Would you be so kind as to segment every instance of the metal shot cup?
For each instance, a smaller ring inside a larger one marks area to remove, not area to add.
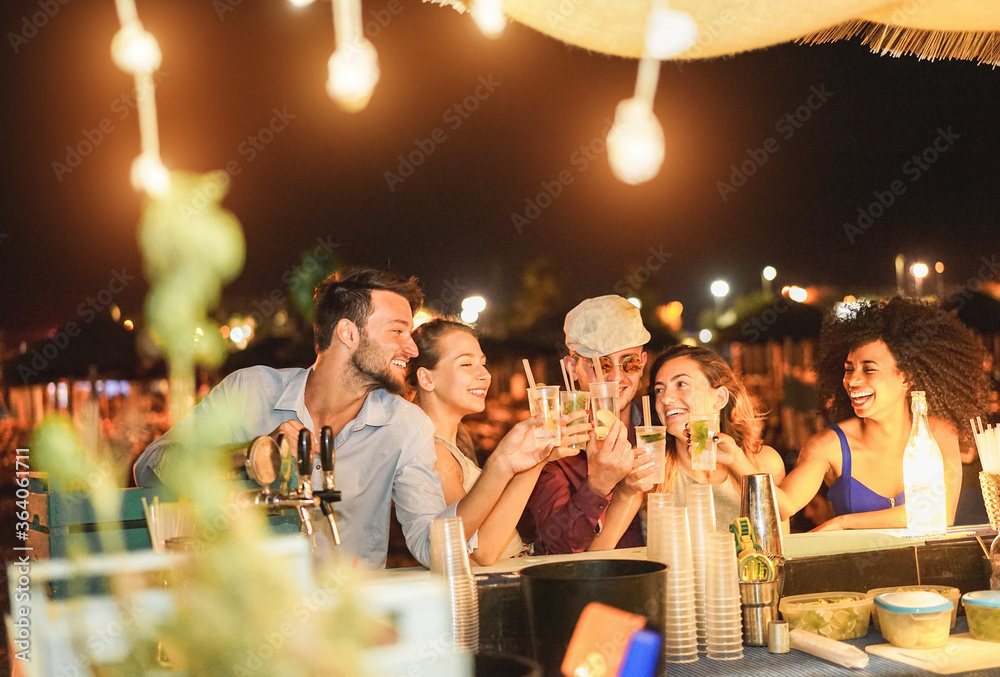
[[[764,646],[767,642],[768,624],[778,619],[778,605],[780,597],[779,588],[779,582],[777,580],[766,582],[740,582],[741,606],[743,618],[743,643],[750,646]]]
[[[533,428],[536,443],[540,448],[550,444],[554,447],[558,447],[561,441],[559,421],[560,415],[560,386],[539,386],[528,390],[530,412],[532,416],[543,415],[544,420]]]
[[[573,412],[587,409],[590,401],[590,393],[585,391],[560,391],[559,399],[560,411],[561,415],[567,415]],[[580,449],[585,449],[586,443],[571,444],[569,448]],[[574,421],[573,423],[579,423],[586,422],[585,418]]]
[[[692,469],[696,470],[709,471],[716,469],[716,460],[717,444],[714,438],[718,433],[720,418],[718,413],[710,413],[706,414],[692,413],[689,418],[689,427],[691,435],[689,446],[691,457]]]
[[[774,558],[783,558],[783,543],[777,499],[772,476],[768,473],[745,475],[742,480],[740,515],[748,519],[764,554]]]
[[[767,649],[769,653],[790,653],[790,638],[788,621],[781,621],[770,621],[767,626]]]
[[[589,384],[591,399],[590,403],[595,429],[595,435],[598,440],[603,440],[607,435],[610,427],[618,418],[620,408],[619,403],[619,381],[603,381]]]

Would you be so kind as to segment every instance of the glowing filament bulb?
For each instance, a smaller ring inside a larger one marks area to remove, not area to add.
[[[645,56],[661,60],[671,58],[688,50],[695,44],[697,37],[697,25],[691,16],[687,13],[670,9],[665,0],[654,0],[647,19],[647,29],[644,42]]]
[[[294,6],[299,8],[308,6],[314,3],[315,0],[288,0],[290,4]]]
[[[663,131],[650,106],[636,97],[621,101],[617,106],[614,121],[607,138],[607,146],[610,165],[615,177],[628,184],[636,185],[650,180],[657,175],[665,158],[665,143]]]
[[[328,63],[329,74],[326,86],[328,94],[343,108],[349,112],[357,112],[365,108],[371,97],[380,73],[377,54],[371,42],[363,38],[356,43],[337,47]]]
[[[124,71],[131,74],[150,73],[158,69],[163,58],[158,44],[154,36],[143,28],[140,22],[136,21],[125,24],[115,35],[112,41],[112,57],[115,64]]]
[[[473,19],[484,35],[490,38],[496,38],[501,35],[506,25],[507,21],[503,8],[503,0],[473,0],[470,11]]]
[[[145,152],[136,157],[132,165],[130,175],[131,183],[135,189],[144,191],[150,195],[160,197],[170,191],[170,178],[169,173],[158,156],[152,153]]]

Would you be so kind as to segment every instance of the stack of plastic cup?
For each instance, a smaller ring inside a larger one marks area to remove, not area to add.
[[[699,652],[707,652],[706,603],[706,581],[708,554],[708,537],[716,532],[715,516],[712,486],[697,484],[688,488],[687,504],[694,575],[695,604]]]
[[[729,660],[743,658],[743,640],[741,610],[741,599],[738,576],[735,543],[732,533],[714,533],[708,538],[706,586],[706,644],[708,659]]]
[[[672,496],[665,494],[648,494],[648,557],[668,565],[664,643],[664,655],[667,662],[689,662],[697,660],[697,630],[695,608],[694,574],[686,508],[674,505]]]
[[[475,580],[472,574],[467,551],[463,525],[460,517],[435,518],[430,524],[431,572],[445,578],[449,591],[454,647],[456,651],[477,652],[479,644],[479,625],[478,598]]]

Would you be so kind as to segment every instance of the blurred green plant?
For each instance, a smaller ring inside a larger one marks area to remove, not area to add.
[[[191,504],[199,527],[194,535],[201,551],[169,574],[176,612],[169,622],[151,630],[138,622],[123,629],[133,649],[114,665],[99,664],[85,651],[85,643],[73,640],[95,674],[136,675],[159,670],[152,652],[137,649],[153,635],[162,639],[173,668],[192,676],[255,675],[355,677],[361,673],[362,650],[372,645],[373,625],[352,600],[351,586],[361,574],[330,560],[310,578],[290,569],[294,562],[271,554],[264,510],[238,498],[249,496],[244,483],[228,479],[232,449],[213,449],[212,441],[226,438],[231,421],[218,419],[209,424],[177,426],[180,443],[170,449],[170,460],[161,470],[164,496],[180,496]],[[146,302],[147,322],[169,364],[171,420],[175,423],[187,413],[194,399],[194,365],[219,365],[227,353],[218,327],[206,314],[219,300],[221,286],[239,274],[244,262],[245,246],[240,223],[219,204],[229,185],[224,171],[205,175],[172,173],[172,188],[165,197],[147,199],[140,224],[139,239],[150,290]],[[99,522],[115,523],[121,519],[121,494],[110,454],[98,446],[96,401],[83,408],[83,436],[68,417],[51,417],[40,426],[32,441],[39,469],[50,473],[50,486],[87,492]],[[134,577],[112,576],[109,587],[123,607],[137,590]],[[122,551],[124,544],[114,530],[100,530],[103,552]],[[69,556],[80,557],[90,554],[77,547]],[[82,607],[81,600],[74,600],[72,608]]]
[[[315,287],[331,274],[337,272],[341,266],[341,262],[333,253],[328,251],[322,252],[322,256],[318,256],[319,249],[315,246],[300,251],[300,262],[293,270],[288,285],[288,294],[297,310],[307,322],[312,323],[314,309],[313,294]]]

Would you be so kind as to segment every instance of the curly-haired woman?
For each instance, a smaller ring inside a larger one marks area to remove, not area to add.
[[[816,530],[905,527],[906,520],[904,503],[903,456],[911,426],[910,391],[925,391],[931,430],[944,459],[948,522],[953,523],[961,486],[962,473],[960,448],[973,445],[968,421],[981,411],[985,389],[982,348],[976,336],[954,316],[919,300],[897,297],[888,300],[859,302],[828,318],[821,332],[818,387],[829,421],[839,421],[805,441],[796,465],[778,490],[779,510],[785,519],[806,505],[824,482],[836,515]]]

